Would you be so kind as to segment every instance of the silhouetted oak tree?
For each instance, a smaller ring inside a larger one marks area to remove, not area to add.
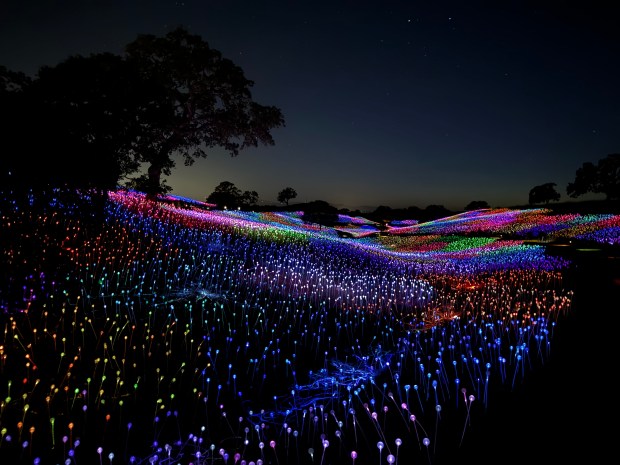
[[[8,168],[1,171],[10,173],[8,182],[12,189],[38,191],[61,188],[67,191],[88,190],[93,200],[104,201],[108,191],[117,187],[120,179],[138,169],[139,165],[134,155],[132,142],[139,127],[137,117],[139,105],[136,101],[139,88],[126,62],[113,54],[99,54],[88,57],[74,56],[53,67],[46,66],[41,68],[34,79],[24,78],[18,73],[3,73],[13,81],[8,85],[6,79],[1,104],[2,126],[6,135],[3,139],[3,159]]]
[[[318,224],[321,226],[333,227],[337,224],[339,217],[337,208],[322,200],[315,200],[304,205],[303,210],[302,220],[307,223],[313,223]]]
[[[206,202],[216,204],[219,208],[224,209],[222,208],[234,209],[241,205],[240,204],[242,194],[241,190],[236,187],[234,183],[228,181],[224,181],[217,185],[212,193],[207,196]]]
[[[148,165],[148,173],[133,180],[132,186],[152,196],[171,191],[161,176],[170,175],[175,163],[172,157],[180,155],[189,167],[197,158],[206,157],[209,149],[221,147],[234,157],[243,149],[261,144],[274,145],[270,130],[285,125],[279,108],[257,104],[250,93],[253,82],[245,78],[242,69],[213,49],[200,37],[179,28],[163,36],[141,35],[127,46],[124,57],[106,53],[87,57],[73,56],[55,66],[42,67],[34,79],[0,68],[0,122],[6,135],[4,142],[2,176],[11,175],[29,183],[49,186],[94,187],[102,191],[116,187],[119,180],[134,175],[143,164]]]
[[[432,221],[438,219],[447,217],[453,214],[453,213],[442,205],[431,204],[426,207],[422,213],[421,220],[426,221]]]
[[[620,154],[609,154],[606,158],[600,159],[596,165],[590,162],[586,162],[576,172],[575,180],[567,185],[567,193],[572,199],[588,193],[600,193],[605,194],[607,200],[620,199]]]
[[[559,201],[561,196],[555,189],[557,183],[544,183],[546,184],[536,186],[530,190],[529,195],[529,204],[533,205],[534,204],[543,203],[547,204],[551,201]]]
[[[477,200],[479,201],[471,201],[464,209],[465,211],[469,211],[481,209],[488,209],[490,208],[489,204],[485,201],[481,201]]]
[[[109,53],[92,55],[88,57],[74,56],[53,67],[46,66],[41,68],[29,91],[38,109],[36,128],[40,135],[44,135],[41,151],[48,156],[42,157],[47,178],[55,185],[66,185],[106,192],[117,187],[121,179],[137,171],[139,167],[136,154],[136,139],[141,130],[144,85],[136,81],[132,67],[120,57]]]
[[[259,194],[255,191],[249,191],[245,190],[240,198],[240,205],[241,209],[248,210],[252,209],[253,207],[257,205],[259,198]]]
[[[162,175],[170,175],[175,163],[172,157],[175,153],[183,156],[185,166],[191,166],[197,158],[206,158],[209,149],[220,146],[232,156],[237,156],[242,149],[263,145],[275,145],[270,130],[285,125],[281,110],[273,106],[263,106],[253,100],[250,90],[254,83],[246,78],[242,69],[213,49],[200,36],[190,34],[181,27],[163,36],[141,35],[126,47],[127,60],[134,66],[142,81],[148,84],[152,92],[151,111],[145,114],[141,121],[141,131],[136,146],[140,161],[149,165],[147,174],[135,180],[137,187],[153,196],[167,190],[161,183]]]
[[[278,202],[284,203],[288,206],[290,200],[297,197],[297,192],[291,187],[287,187],[278,193],[278,197],[277,198]]]
[[[239,208],[246,210],[250,209],[258,203],[259,195],[256,191],[251,191],[247,190],[243,192],[231,182],[227,181],[223,181],[219,185],[215,187],[214,191],[206,197],[206,202],[216,204],[218,208],[236,209]]]

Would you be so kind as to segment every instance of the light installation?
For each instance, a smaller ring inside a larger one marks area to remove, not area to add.
[[[570,310],[573,294],[562,279],[569,260],[547,255],[542,246],[526,244],[519,235],[556,235],[617,244],[619,221],[617,216],[552,215],[541,209],[526,211],[494,210],[473,212],[430,223],[403,222],[379,234],[343,238],[336,229],[304,223],[299,213],[221,212],[201,204],[152,203],[136,192],[112,192],[104,227],[93,232],[74,210],[52,201],[45,214],[10,208],[0,212],[4,240],[0,356],[0,455],[30,464],[52,456],[57,463],[257,463],[326,463],[338,457],[346,463],[396,463],[406,457],[432,463],[444,447],[459,447],[466,439],[472,419],[483,420],[495,389],[514,389],[550,355],[555,327]],[[339,220],[349,228],[373,226],[365,220],[342,216]]]

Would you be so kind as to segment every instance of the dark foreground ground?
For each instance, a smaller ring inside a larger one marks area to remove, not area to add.
[[[467,432],[466,439],[461,447],[449,452],[445,459],[435,463],[490,464],[524,464],[607,463],[617,450],[618,387],[615,383],[619,355],[618,320],[620,316],[620,257],[602,251],[578,252],[568,252],[575,261],[575,269],[573,274],[575,294],[573,311],[557,328],[553,341],[552,353],[545,366],[528,375],[527,382],[501,399],[492,400],[494,408]]]

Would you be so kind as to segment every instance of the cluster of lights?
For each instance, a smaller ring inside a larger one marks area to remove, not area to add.
[[[484,416],[493,388],[512,388],[525,381],[531,366],[541,365],[549,355],[555,326],[571,308],[572,291],[565,289],[562,272],[570,263],[546,255],[543,248],[514,240],[441,234],[440,228],[420,235],[389,235],[346,240],[333,229],[304,224],[299,213],[255,213],[211,210],[193,205],[157,204],[132,191],[112,192],[105,226],[94,235],[80,217],[57,203],[44,214],[11,208],[0,212],[0,226],[8,238],[2,259],[5,271],[1,304],[3,331],[0,336],[0,456],[13,454],[27,464],[48,456],[59,463],[121,462],[126,463],[213,463],[304,463],[308,454],[321,464],[336,459],[397,463],[404,455],[433,462],[438,435],[444,445],[462,445],[471,416]],[[444,416],[460,421],[459,436],[445,438]],[[609,217],[596,224],[612,229],[616,223]],[[520,214],[506,211],[503,225]],[[485,220],[483,213],[473,213],[479,225]]]

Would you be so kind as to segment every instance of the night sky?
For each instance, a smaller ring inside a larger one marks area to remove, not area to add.
[[[394,208],[435,204],[459,211],[472,200],[484,200],[494,207],[526,205],[531,187],[554,181],[563,201],[570,200],[565,189],[583,162],[594,162],[620,150],[620,7],[602,6],[610,2],[490,1],[302,1],[212,0],[190,1],[7,1],[0,5],[0,65],[33,75],[41,65],[54,65],[71,55],[104,52],[122,53],[123,47],[142,33],[160,35],[182,25],[235,62],[255,84],[251,92],[258,103],[280,107],[287,125],[273,131],[276,145],[246,150],[234,158],[219,150],[186,169],[180,159],[168,182],[176,195],[202,200],[222,181],[232,181],[240,190],[257,190],[261,204],[277,204],[277,193],[288,185],[297,191],[296,203],[322,199],[337,207],[369,211],[382,204]]]

